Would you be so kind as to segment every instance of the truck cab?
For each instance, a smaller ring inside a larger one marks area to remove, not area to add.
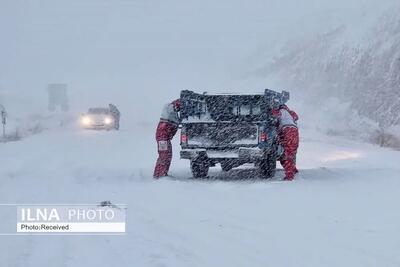
[[[274,176],[276,168],[276,161],[279,156],[276,126],[276,120],[272,115],[272,110],[287,102],[289,98],[289,93],[284,91],[280,93],[267,89],[263,93],[253,94],[214,94],[206,93],[200,94],[186,90],[181,92],[181,147],[180,158],[190,160],[193,177],[197,178],[206,177],[210,167],[220,164],[223,171],[228,171],[233,168],[248,163],[253,163],[259,170],[262,177],[268,178]]]

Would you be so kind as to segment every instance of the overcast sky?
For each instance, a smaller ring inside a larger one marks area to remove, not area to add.
[[[342,23],[358,29],[363,26],[365,18],[376,17],[387,4],[396,1],[388,0],[345,0],[336,1],[328,0],[266,0],[262,1],[214,0],[193,1],[113,0],[0,0],[0,91],[20,94],[23,98],[46,101],[45,88],[48,83],[61,82],[69,84],[72,106],[80,107],[115,102],[132,109],[143,109],[148,105],[158,113],[161,103],[177,97],[180,89],[215,90],[228,90],[227,85],[232,86],[232,81],[243,63],[261,49],[267,49],[275,43],[280,43],[332,28]]]

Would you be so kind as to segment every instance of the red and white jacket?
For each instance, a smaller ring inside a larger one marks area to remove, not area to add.
[[[286,106],[282,106],[282,107],[278,109],[274,109],[272,112],[273,116],[277,118],[278,122],[278,129],[281,130],[284,128],[288,127],[292,127],[297,128],[297,122],[299,118],[298,117],[297,113],[291,110]]]
[[[160,121],[171,123],[178,125],[180,122],[179,113],[178,113],[180,109],[180,101],[178,100],[176,100],[171,103],[165,105],[163,109],[161,114]]]

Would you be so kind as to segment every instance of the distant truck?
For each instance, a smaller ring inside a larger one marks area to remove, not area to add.
[[[116,129],[117,127],[116,121],[109,108],[97,107],[99,108],[89,108],[87,113],[81,115],[80,121],[81,125],[84,129],[103,130],[109,130]]]
[[[193,177],[197,178],[206,177],[210,168],[219,163],[223,171],[227,171],[246,163],[254,163],[263,177],[269,178],[274,176],[276,169],[276,162],[281,154],[277,139],[276,120],[272,115],[272,110],[289,101],[289,93],[284,91],[280,93],[267,89],[264,93],[256,94],[200,94],[186,90],[181,92],[180,100],[182,105],[180,115],[182,120],[181,127],[181,158],[190,160]]]
[[[61,111],[66,112],[69,110],[68,100],[67,89],[67,84],[64,84],[60,83],[58,84],[49,84],[47,88],[48,96],[48,110],[51,112],[55,112],[58,106],[59,108],[60,106]]]

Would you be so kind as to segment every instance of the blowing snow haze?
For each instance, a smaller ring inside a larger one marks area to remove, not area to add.
[[[152,122],[158,119],[160,106],[178,95],[181,89],[223,91],[247,90],[252,91],[275,86],[272,80],[250,80],[250,86],[242,81],[248,72],[268,62],[288,41],[294,42],[334,28],[343,24],[349,26],[352,32],[362,31],[370,20],[378,16],[392,1],[296,1],[292,0],[276,1],[131,1],[115,0],[56,1],[0,0],[0,31],[2,36],[0,46],[0,78],[1,98],[10,111],[17,113],[45,111],[46,101],[45,87],[49,83],[68,83],[71,105],[77,113],[90,105],[98,105],[116,102],[137,121],[145,120]],[[143,118],[137,113],[145,111],[150,116]]]
[[[400,0],[181,0],[0,0],[0,102],[8,111],[7,124],[0,125],[0,170],[0,266],[27,267],[53,266],[94,267],[214,267],[338,267],[400,267],[400,220],[399,205],[400,171],[400,150]],[[47,86],[53,84],[50,104],[58,103],[61,108],[55,112],[48,105]],[[116,216],[99,218],[97,211],[107,210]],[[280,90],[291,91],[288,106],[282,106],[288,95]],[[80,216],[70,218],[71,210]],[[0,107],[1,120],[6,115]],[[181,101],[172,101],[179,97],[182,89]],[[64,93],[68,84],[68,98]]]

